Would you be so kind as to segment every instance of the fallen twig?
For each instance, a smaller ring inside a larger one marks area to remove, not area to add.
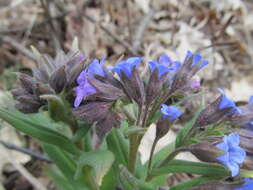
[[[52,163],[52,161],[48,158],[45,156],[38,153],[32,151],[28,149],[21,147],[19,147],[15,145],[5,142],[1,140],[0,139],[0,144],[1,144],[6,148],[12,150],[16,150],[16,151],[24,153],[33,157],[39,160],[44,161],[48,163]]]
[[[0,149],[0,153],[1,157],[5,157],[8,161],[9,162],[13,165],[13,167],[21,173],[37,190],[47,190],[42,183],[35,178],[25,167],[15,161],[15,159],[13,159],[9,152],[3,147],[1,148]]]

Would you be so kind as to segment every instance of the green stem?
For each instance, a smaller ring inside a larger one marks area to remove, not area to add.
[[[181,152],[186,151],[189,149],[186,147],[181,147],[183,148],[179,148],[170,153],[164,161],[161,162],[163,163],[159,164],[158,168],[162,167],[170,161],[178,154]],[[148,182],[152,180],[152,179],[156,176],[151,173],[153,172],[149,172],[147,177],[146,180]]]
[[[159,138],[156,137],[152,145],[152,146],[149,159],[148,164],[148,173],[149,173],[151,168],[152,162],[153,157],[155,148],[158,142]]]
[[[129,139],[130,140],[129,153],[129,157],[128,168],[130,172],[134,173],[135,167],[138,151],[139,145],[142,137],[137,134],[133,134]],[[145,105],[144,107],[143,105],[139,107],[139,112],[138,117],[136,123],[137,126],[141,126],[146,122],[143,122],[143,120],[145,116]]]
[[[137,134],[130,136],[130,143],[129,158],[128,168],[130,172],[134,173],[135,167],[138,151],[139,146],[140,142],[140,138],[139,135],[135,135]]]
[[[159,164],[158,168],[162,167],[166,164],[173,159],[174,159],[175,156],[181,152],[186,151],[188,151],[188,147],[180,147],[182,148],[178,148],[176,149],[168,155],[164,161],[161,162],[163,163]]]

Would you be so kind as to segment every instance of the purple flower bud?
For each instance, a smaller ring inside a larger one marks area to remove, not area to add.
[[[162,106],[161,111],[163,120],[164,119],[169,118],[169,120],[173,121],[179,117],[183,114],[178,108],[177,106],[168,106],[165,104],[160,105]]]
[[[197,80],[193,80],[190,85],[190,88],[194,90],[199,89],[201,86],[200,79],[195,79]]]
[[[230,169],[232,176],[233,177],[237,175],[238,175],[240,167],[238,166],[244,162],[246,156],[246,152],[239,146],[240,144],[240,137],[238,134],[234,133],[231,134],[227,136],[225,134],[223,141],[215,146],[225,152],[223,155],[217,157],[216,160],[221,163],[228,167]]]
[[[239,110],[233,114],[228,116],[227,119],[229,121],[233,124],[246,127],[247,128],[252,129],[253,132],[253,110],[252,97],[250,97],[249,102],[247,105],[241,106],[237,109]]]
[[[253,131],[249,129],[243,128],[238,128],[233,131],[240,135],[240,145],[247,153],[248,154],[253,154],[253,148],[252,144],[253,140]]]
[[[217,99],[206,107],[199,115],[194,125],[194,127],[201,127],[209,125],[217,122],[223,119],[224,121],[228,115],[231,115],[240,111],[236,106],[234,102],[227,97],[223,90],[219,89],[219,91],[221,94]]]
[[[194,144],[190,146],[189,147],[189,151],[194,155],[200,160],[206,162],[215,162],[217,157],[225,153],[224,152],[224,151],[218,148],[213,144],[208,142],[202,142]]]
[[[171,93],[185,89],[187,89],[187,86],[191,80],[192,77],[201,69],[207,65],[208,65],[208,62],[206,60],[202,60],[202,59],[201,55],[197,53],[195,54],[194,54],[189,51],[188,50],[184,63],[179,69],[176,73],[173,80],[171,88]]]

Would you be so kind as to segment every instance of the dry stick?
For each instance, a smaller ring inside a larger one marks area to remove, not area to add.
[[[0,139],[0,144],[1,144],[6,148],[12,150],[13,150],[24,153],[25,154],[29,155],[39,160],[44,161],[50,163],[52,163],[52,160],[51,160],[47,157],[38,153],[32,151],[28,149],[21,147],[19,147],[15,145],[5,142],[1,140]]]
[[[47,190],[46,187],[43,186],[40,181],[39,181],[30,173],[29,173],[25,167],[15,161],[7,150],[3,147],[1,148],[0,149],[0,153],[1,157],[5,157],[14,167],[16,169],[33,185],[37,190]]]
[[[218,31],[218,33],[213,37],[216,39],[217,39],[223,35],[225,33],[226,29],[231,23],[234,17],[234,15],[231,15],[220,31]]]
[[[138,50],[141,44],[142,39],[143,35],[143,34],[149,25],[155,13],[155,10],[151,8],[149,12],[144,16],[140,23],[138,28],[136,29],[135,34],[133,41],[133,46],[134,50]]]
[[[200,52],[213,47],[216,46],[216,47],[225,46],[229,46],[236,45],[239,43],[236,41],[232,41],[230,42],[224,42],[216,43],[203,47],[202,47],[196,50],[198,51],[195,52]]]
[[[28,49],[12,38],[11,38],[7,36],[1,37],[0,35],[0,40],[1,40],[6,43],[10,44],[12,46],[22,54],[34,61],[37,61],[37,59],[35,55]]]
[[[131,54],[136,55],[137,53],[136,49],[135,51],[134,49],[131,45],[123,40],[107,28],[100,23],[98,22],[93,18],[85,13],[79,11],[80,15],[84,17],[91,22],[95,24],[98,24],[99,27],[112,38],[119,43],[128,50]]]

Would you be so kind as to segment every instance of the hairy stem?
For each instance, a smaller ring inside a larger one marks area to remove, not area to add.
[[[159,138],[156,137],[152,145],[152,146],[149,159],[148,164],[148,174],[150,170],[151,169],[152,161],[154,153],[155,148],[158,142]]]
[[[177,149],[176,149],[168,155],[166,159],[159,164],[158,168],[162,167],[166,164],[173,159],[174,159],[175,156],[181,152],[186,151],[189,149],[186,147],[182,147]],[[150,171],[146,179],[147,182],[152,180],[155,176],[156,175],[152,175],[152,171],[151,173]]]
[[[141,140],[141,136],[137,134],[133,134],[130,138],[129,155],[129,159],[128,168],[130,172],[134,173],[135,167],[138,151],[139,145]],[[141,106],[140,105],[139,111],[140,109],[136,123],[137,126],[141,126],[143,127],[145,115],[147,110],[145,110],[146,107],[144,106],[145,104]]]
[[[168,155],[164,161],[162,161],[162,163],[158,165],[159,168],[163,166],[167,163],[173,159],[174,159],[175,156],[181,152],[186,151],[188,151],[188,147],[180,147],[182,148],[178,148],[176,149]]]

